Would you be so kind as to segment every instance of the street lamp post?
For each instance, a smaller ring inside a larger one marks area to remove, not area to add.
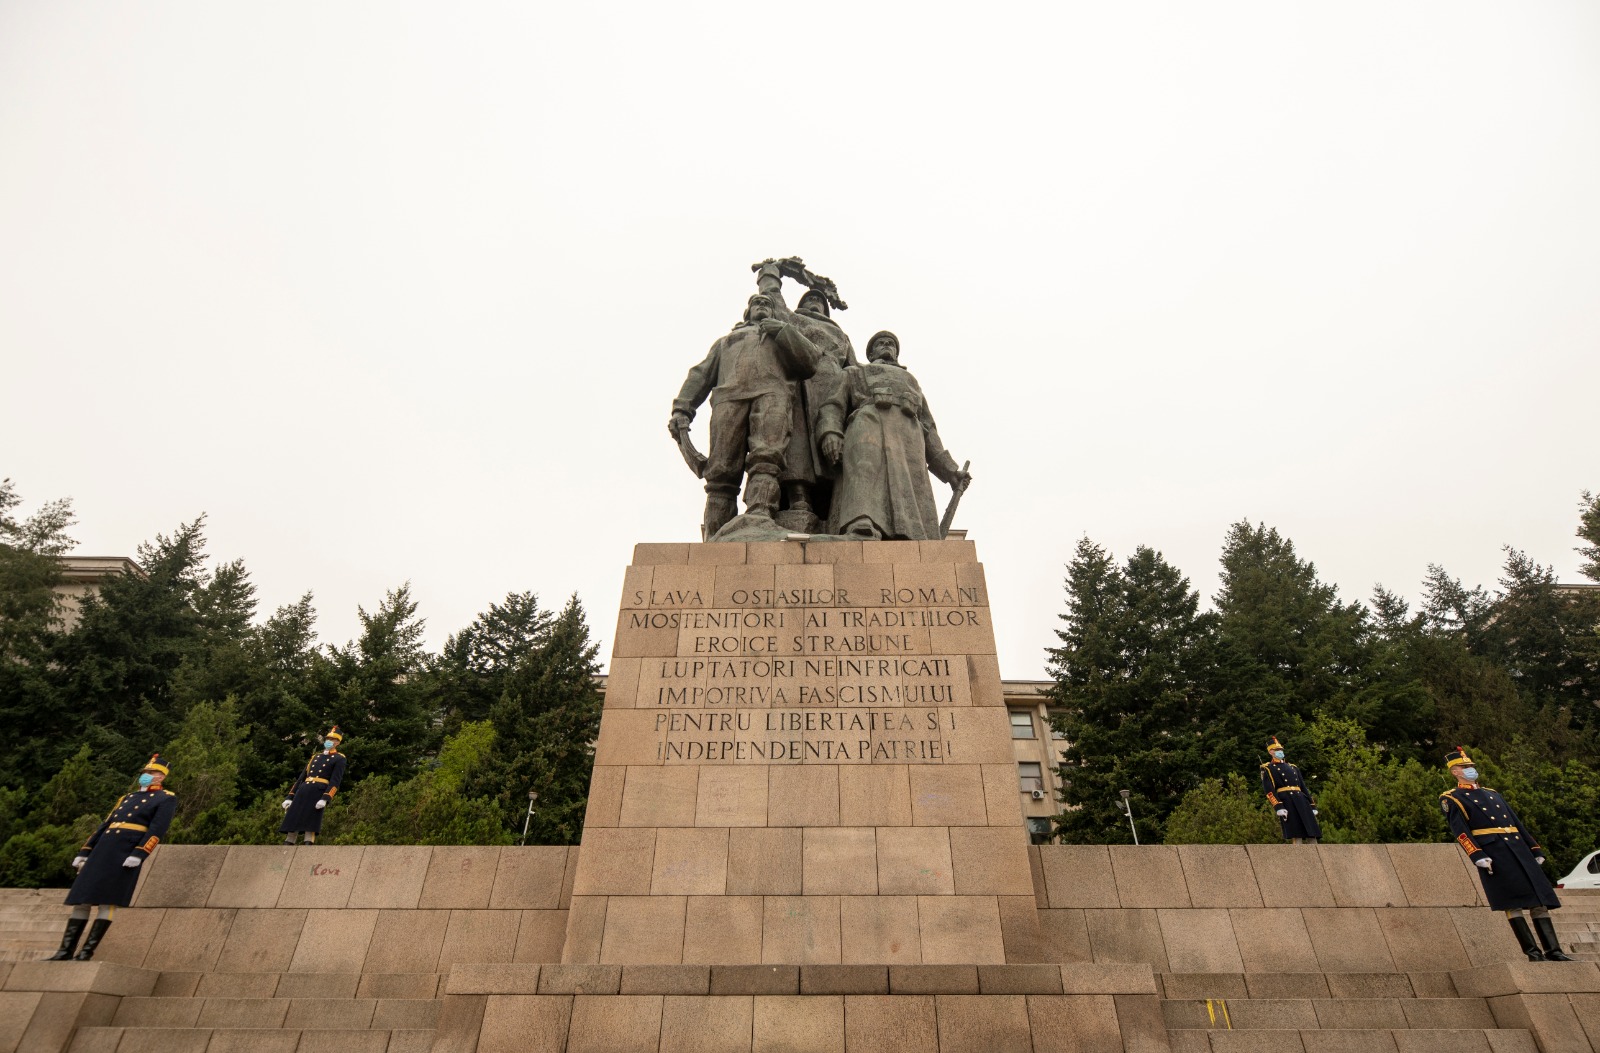
[[[1137,847],[1139,843],[1130,801],[1131,791],[1127,789],[1123,789],[1119,791],[1121,797],[1120,806],[1121,810],[1125,813],[1129,821],[1134,843]]]
[[[521,844],[525,846],[530,824],[535,811],[535,805],[538,798],[538,792],[531,790],[528,793],[528,808],[525,818],[524,829],[522,835]]]

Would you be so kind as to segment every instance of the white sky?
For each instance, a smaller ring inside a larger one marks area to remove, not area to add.
[[[622,571],[637,540],[695,540],[703,498],[663,427],[682,374],[739,315],[758,258],[795,254],[837,281],[852,309],[838,316],[859,347],[878,328],[896,329],[957,459],[972,459],[975,482],[958,515],[986,562],[1004,675],[1039,678],[1062,604],[1063,566],[1083,533],[1125,556],[1140,542],[1160,548],[1209,598],[1225,528],[1243,516],[1279,527],[1351,599],[1380,582],[1414,599],[1428,562],[1492,585],[1508,542],[1574,580],[1578,491],[1600,489],[1595,406],[1600,334],[1600,5],[1448,2],[964,5],[83,3],[7,0],[0,4],[0,464],[29,502],[74,497],[81,554],[116,554],[205,511],[215,557],[244,557],[268,610],[315,590],[324,639],[342,643],[387,588],[410,579],[436,644],[510,589],[533,589],[552,607],[579,591],[608,658]]]

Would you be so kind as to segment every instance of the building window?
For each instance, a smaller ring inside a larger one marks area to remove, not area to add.
[[[1018,764],[1020,792],[1030,793],[1034,791],[1042,791],[1044,787],[1041,764],[1037,762],[1021,762]]]
[[[1031,712],[1026,711],[1010,710],[1011,733],[1013,739],[1034,739],[1036,735]]]
[[[1047,818],[1028,818],[1026,822],[1030,843],[1037,845],[1049,843],[1051,837],[1051,820]]]

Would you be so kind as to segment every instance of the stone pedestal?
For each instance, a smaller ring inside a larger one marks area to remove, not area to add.
[[[639,545],[626,575],[563,961],[576,964],[989,964],[1037,960],[1038,917],[982,567],[969,541],[813,542]]]

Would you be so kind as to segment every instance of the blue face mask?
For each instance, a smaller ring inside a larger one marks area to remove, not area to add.
[[[1472,767],[1462,767],[1458,769],[1459,777],[1465,781],[1474,782],[1478,780],[1478,773],[1476,769]]]
[[[149,787],[154,781],[154,775],[147,772],[139,775],[138,780],[138,784],[141,789]]]
[[[1273,750],[1271,756],[1277,761],[1282,761],[1284,757],[1284,752],[1281,750]]]
[[[324,750],[335,750],[337,743],[333,740],[324,740],[323,744]]]

